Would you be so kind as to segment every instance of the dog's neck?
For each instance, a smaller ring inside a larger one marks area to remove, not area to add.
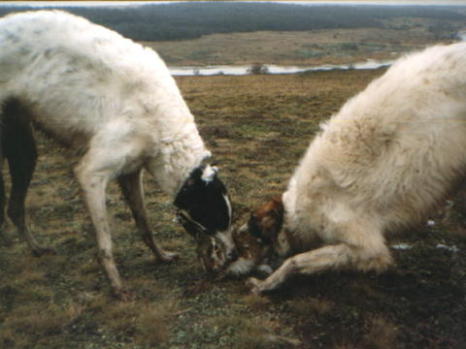
[[[273,248],[276,253],[281,257],[286,257],[292,254],[293,252],[294,239],[290,239],[290,234],[284,230],[281,230],[276,239],[273,245]]]
[[[202,165],[203,161],[212,155],[206,148],[202,140],[194,123],[184,128],[183,132],[178,133],[174,138],[161,140],[157,145],[160,149],[157,156],[149,159],[146,168],[156,179],[163,190],[174,198],[182,186],[189,177],[193,170]]]
[[[321,242],[316,235],[309,235],[307,240],[302,234],[295,231],[291,231],[285,227],[280,231],[274,245],[274,249],[277,254],[282,257],[286,257],[307,251],[311,248],[317,248],[321,243]]]
[[[200,170],[204,172],[207,167],[211,168],[213,168],[209,166],[209,164],[211,160],[211,156],[210,155],[203,158],[198,165],[197,165],[191,170],[189,174],[180,184],[175,192],[175,202],[181,190],[186,186],[188,186],[190,179],[193,179],[193,177],[196,172],[196,171]]]
[[[274,249],[277,254],[282,257],[286,257],[294,254],[300,252],[302,252],[305,248],[300,234],[289,227],[287,223],[287,217],[289,217],[288,210],[284,201],[283,206],[283,220],[281,225],[280,230],[274,242]]]

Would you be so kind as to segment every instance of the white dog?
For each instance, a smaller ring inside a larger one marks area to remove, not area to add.
[[[466,42],[446,46],[436,46],[400,59],[381,77],[373,81],[365,90],[349,100],[336,115],[322,125],[322,130],[313,140],[291,179],[285,193],[277,200],[273,200],[254,212],[247,225],[243,226],[266,248],[271,248],[281,256],[294,255],[264,281],[252,278],[248,281],[255,293],[276,289],[292,274],[311,274],[332,269],[352,268],[381,271],[391,264],[392,259],[384,237],[386,233],[407,228],[419,222],[465,179],[466,166]],[[228,265],[231,273],[245,272],[245,260]]]
[[[30,122],[68,147],[84,154],[75,170],[96,232],[100,258],[114,290],[119,294],[123,294],[123,288],[112,254],[111,234],[106,211],[105,191],[109,180],[117,179],[121,187],[145,242],[160,260],[169,261],[176,255],[163,250],[156,245],[147,220],[143,197],[142,170],[146,169],[173,198],[180,219],[189,232],[199,239],[205,238],[219,246],[228,254],[234,247],[230,236],[231,206],[224,186],[217,176],[217,170],[204,162],[210,155],[199,134],[193,117],[164,63],[154,51],[143,47],[106,28],[93,24],[85,19],[58,11],[39,11],[9,15],[0,20],[0,99],[2,123],[2,156],[9,159],[13,185],[8,214],[27,239],[34,252],[39,254],[43,251],[29,232],[24,222],[24,200],[35,163],[35,148]],[[3,213],[4,194],[0,199]]]

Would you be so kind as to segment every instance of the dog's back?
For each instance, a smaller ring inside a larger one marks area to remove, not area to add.
[[[396,229],[418,222],[463,177],[466,170],[466,157],[463,152],[466,147],[466,42],[454,45],[433,47],[400,60],[381,77],[375,80],[362,92],[347,102],[331,120],[322,126],[323,131],[313,142],[290,182],[290,187],[285,196],[285,202],[288,212],[293,212],[298,206],[303,214],[289,213],[290,218],[296,218],[307,232],[317,218],[308,216],[309,212],[339,220],[349,219],[353,217],[365,217],[366,221],[375,220],[373,224],[384,231]],[[303,208],[307,203],[319,206]],[[313,194],[322,199],[312,201]]]
[[[231,208],[225,187],[211,166],[204,163],[211,155],[200,136],[194,119],[166,65],[155,52],[121,36],[117,33],[76,16],[59,11],[37,11],[14,14],[0,19],[0,103],[3,122],[6,115],[12,118],[26,117],[25,127],[9,129],[3,136],[28,141],[32,146],[16,146],[30,161],[22,162],[5,154],[19,171],[12,173],[12,180],[21,182],[12,192],[9,208],[10,216],[21,233],[32,241],[30,245],[38,251],[24,221],[24,207],[25,197],[35,164],[34,140],[31,134],[31,122],[70,148],[84,154],[73,170],[79,182],[95,229],[101,261],[116,293],[124,297],[125,293],[112,254],[111,230],[107,217],[105,194],[108,183],[114,179],[118,181],[145,243],[160,261],[172,261],[177,255],[166,251],[157,246],[148,222],[143,196],[142,173],[144,169],[151,174],[166,193],[172,196],[175,204],[192,221],[204,228],[207,221],[209,238],[225,246],[226,255],[230,254],[233,244],[230,240]],[[193,185],[194,176],[198,176],[203,185]],[[0,195],[0,210],[5,197]]]
[[[322,131],[312,142],[292,177],[287,190],[282,196],[284,207],[284,228],[272,243],[276,252],[296,253],[295,245],[309,250],[289,258],[263,282],[252,277],[248,282],[254,294],[272,290],[284,283],[293,274],[311,274],[334,269],[353,268],[363,271],[384,271],[392,262],[391,252],[385,241],[385,233],[417,223],[463,180],[466,173],[466,157],[464,151],[466,147],[466,42],[452,45],[434,47],[399,60],[381,77],[375,80],[362,92],[347,102],[338,113],[322,126]],[[256,230],[256,235],[263,236],[270,224],[263,224],[272,218],[272,224],[279,225],[279,221],[270,214],[269,208],[259,216],[252,216],[255,224],[248,224],[248,230]],[[322,246],[312,249],[311,242],[318,237],[323,242]]]
[[[39,125],[66,143],[76,139],[76,143],[82,144],[92,135],[111,119],[137,115],[136,119],[140,119],[146,115],[145,106],[151,100],[176,99],[179,106],[184,105],[181,96],[173,93],[177,88],[164,63],[155,52],[131,41],[112,31],[81,18],[61,11],[38,11],[10,15],[0,20],[0,40],[3,44],[0,53],[0,102],[12,97],[16,98],[29,107]]]

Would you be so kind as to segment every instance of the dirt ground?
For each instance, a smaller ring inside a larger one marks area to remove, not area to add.
[[[156,238],[163,247],[180,253],[180,260],[171,264],[158,264],[137,235],[129,210],[124,204],[116,184],[110,186],[108,200],[109,214],[112,219],[114,249],[119,269],[126,285],[134,294],[133,301],[121,302],[112,297],[108,283],[96,258],[96,247],[91,226],[80,197],[79,189],[72,176],[72,156],[39,134],[38,138],[40,158],[27,202],[30,223],[40,242],[56,249],[56,255],[33,257],[8,223],[5,230],[12,243],[9,247],[0,241],[0,348],[349,348],[466,348],[466,240],[463,196],[431,217],[429,224],[389,238],[396,265],[384,274],[345,272],[331,272],[316,276],[296,278],[277,292],[266,296],[252,296],[242,280],[213,281],[207,278],[197,260],[193,240],[173,221],[172,199],[163,194],[151,178],[145,177],[147,203]],[[383,70],[316,73],[296,76],[192,77],[177,78],[179,85],[198,122],[200,132],[213,153],[234,203],[235,221],[243,222],[250,208],[281,192],[321,121],[337,111],[345,100],[365,86]]]

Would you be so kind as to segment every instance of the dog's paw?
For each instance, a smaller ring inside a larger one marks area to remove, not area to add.
[[[257,271],[266,277],[272,274],[273,273],[273,269],[268,265],[266,264],[262,264],[257,267]]]
[[[129,302],[135,300],[136,297],[134,293],[129,290],[125,288],[120,288],[122,289],[115,289],[114,288],[113,293],[116,299],[123,302]]]
[[[263,291],[261,285],[263,282],[256,278],[252,277],[246,281],[246,285],[250,290],[252,293],[256,295],[260,295],[262,292]]]
[[[158,260],[164,263],[167,263],[175,261],[179,259],[179,255],[178,253],[162,250],[161,250],[157,257],[158,257]]]

